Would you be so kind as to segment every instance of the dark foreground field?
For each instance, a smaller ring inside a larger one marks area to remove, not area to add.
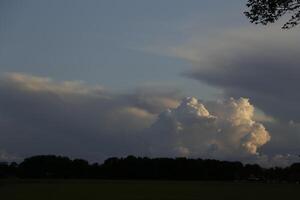
[[[112,200],[116,199],[121,200],[127,199],[129,200],[142,199],[149,200],[151,199],[162,200],[166,199],[171,200],[190,200],[202,199],[206,200],[223,199],[249,199],[253,200],[266,199],[300,199],[300,185],[292,184],[271,184],[249,183],[232,183],[210,182],[188,182],[154,181],[84,181],[80,180],[60,181],[55,180],[31,181],[22,181],[8,180],[0,182],[0,199],[7,200],[70,200],[80,200],[97,199]]]

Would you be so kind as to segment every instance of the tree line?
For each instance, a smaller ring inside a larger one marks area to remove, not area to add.
[[[81,159],[71,159],[67,157],[51,155],[41,155],[27,158],[19,164],[15,163],[0,163],[0,178],[46,179],[133,179],[137,180],[141,179],[162,180],[191,180],[214,181],[250,181],[281,182],[300,182],[300,163],[295,163],[288,167],[284,168],[275,167],[273,168],[263,168],[256,164],[243,164],[240,162],[234,162],[206,159],[170,158],[153,158],[129,156],[125,158],[109,158],[102,164],[95,163],[91,164],[85,160]]]

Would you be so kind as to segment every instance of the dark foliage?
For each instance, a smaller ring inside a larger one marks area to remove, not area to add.
[[[286,168],[272,168],[266,169],[254,164],[250,164],[244,165],[239,162],[233,162],[213,160],[178,158],[174,159],[168,158],[154,158],[154,159],[129,156],[126,158],[110,158],[100,165],[98,163],[90,164],[86,161],[81,159],[76,159],[72,160],[67,157],[48,155],[36,156],[28,158],[18,165],[17,163],[0,163],[0,178],[12,178],[10,177],[45,179],[51,178],[58,179],[78,179],[82,178],[87,179],[144,179],[167,180],[208,180],[231,181],[269,181],[284,182],[282,181],[296,182],[300,182],[300,163],[296,163]]]
[[[15,177],[17,173],[18,166],[17,163],[14,162],[9,164],[5,162],[0,162],[0,178],[6,178]]]
[[[250,9],[244,13],[249,18],[252,23],[266,25],[270,23],[273,23],[283,16],[289,14],[291,15],[291,18],[284,24],[282,28],[284,29],[288,29],[293,27],[299,24],[300,18],[300,0],[248,0],[247,7]]]
[[[67,157],[56,156],[52,155],[46,156],[36,156],[25,159],[18,167],[17,174],[19,177],[26,178],[85,178],[89,176],[90,166],[88,162],[84,160],[80,159],[71,160]]]

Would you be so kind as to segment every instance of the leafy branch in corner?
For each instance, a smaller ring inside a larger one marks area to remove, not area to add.
[[[298,25],[300,21],[300,0],[248,0],[248,1],[247,5],[248,9],[244,14],[249,18],[251,23],[266,25],[270,23],[274,23],[275,22],[285,15],[290,15],[290,19],[281,27],[284,29],[289,29],[294,27]]]

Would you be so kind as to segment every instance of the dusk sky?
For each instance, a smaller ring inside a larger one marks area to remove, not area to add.
[[[267,166],[279,165],[284,166],[299,160],[300,148],[300,60],[298,56],[300,52],[300,31],[299,26],[289,30],[281,30],[282,21],[264,27],[251,24],[243,13],[246,9],[246,0],[217,1],[205,0],[122,0],[1,0],[0,6],[0,160],[19,160],[25,157],[40,154],[54,154],[78,157],[100,162],[109,157],[130,155],[156,157],[197,157],[258,163]]]

